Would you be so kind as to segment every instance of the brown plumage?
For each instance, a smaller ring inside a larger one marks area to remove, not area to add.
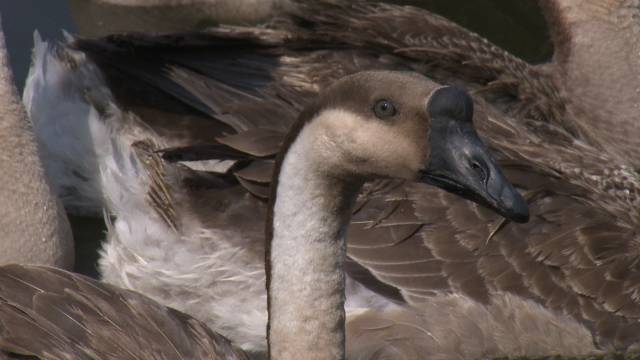
[[[359,196],[348,238],[348,255],[358,266],[347,267],[351,276],[373,291],[419,308],[433,296],[459,295],[491,308],[505,297],[524,300],[567,319],[558,328],[582,324],[591,333],[585,343],[595,343],[598,349],[624,349],[638,342],[638,283],[637,216],[639,184],[636,173],[612,142],[603,140],[586,116],[598,116],[555,74],[524,62],[478,36],[438,16],[416,8],[358,2],[324,1],[301,5],[292,13],[274,20],[265,28],[219,27],[203,33],[156,36],[146,35],[117,35],[101,40],[77,40],[71,46],[86,53],[102,70],[119,103],[148,123],[171,150],[164,152],[164,166],[180,173],[179,181],[168,180],[183,201],[176,211],[210,217],[204,224],[217,229],[242,229],[253,243],[262,241],[255,229],[260,229],[265,215],[264,205],[273,156],[296,115],[323,86],[346,74],[365,69],[398,69],[418,71],[443,84],[460,83],[474,91],[477,111],[474,122],[496,154],[510,179],[525,193],[531,208],[531,221],[523,226],[509,223],[485,209],[435,189],[397,181],[379,181],[368,185]],[[187,162],[211,158],[235,160],[235,164],[225,174],[199,173]],[[464,342],[475,329],[445,335],[447,341]],[[579,332],[552,335],[559,341],[539,351],[562,351],[552,347],[570,343],[562,338]],[[158,117],[152,108],[167,109],[168,117]],[[182,122],[188,117],[196,125],[186,130]],[[230,217],[231,203],[243,210]],[[571,348],[590,351],[583,343]]]
[[[138,293],[122,289],[76,274],[53,268],[22,265],[7,265],[0,268],[0,347],[8,358],[22,358],[18,354],[45,359],[205,359],[244,360],[249,359],[243,352],[233,347],[227,339],[213,332],[203,323],[185,314],[163,306]]]

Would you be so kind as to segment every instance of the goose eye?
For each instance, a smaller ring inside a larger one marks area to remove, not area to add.
[[[383,119],[391,117],[395,115],[396,113],[396,109],[392,102],[391,102],[387,100],[378,100],[374,106],[373,110],[377,117]]]

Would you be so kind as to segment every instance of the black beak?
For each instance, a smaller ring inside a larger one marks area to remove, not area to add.
[[[459,121],[446,117],[431,117],[430,144],[430,160],[421,173],[421,181],[434,185],[491,209],[506,218],[515,222],[522,223],[527,222],[529,218],[528,204],[505,177],[486,147],[478,136],[471,122]]]

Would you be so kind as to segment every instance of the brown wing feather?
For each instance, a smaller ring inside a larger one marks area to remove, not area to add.
[[[629,337],[637,326],[639,301],[634,294],[639,274],[637,266],[631,266],[637,262],[638,254],[632,245],[637,241],[635,233],[624,226],[617,225],[618,220],[604,211],[597,211],[589,204],[579,200],[579,191],[575,191],[574,196],[549,193],[530,202],[532,220],[525,225],[508,224],[502,228],[487,242],[487,235],[491,230],[482,217],[475,215],[473,211],[448,211],[449,221],[440,223],[433,231],[425,232],[425,245],[433,250],[442,245],[470,249],[465,258],[460,251],[457,257],[439,257],[446,262],[443,268],[463,269],[456,262],[467,261],[474,265],[467,271],[481,275],[480,283],[487,287],[490,292],[510,292],[539,302],[549,308],[573,316],[581,321],[593,324],[602,344],[610,344],[621,347],[637,341],[637,337]],[[471,208],[476,206],[447,194],[440,194],[440,201],[443,207],[465,206]],[[426,219],[432,218],[431,212],[439,213],[443,210],[433,206],[421,206],[416,202],[416,212]],[[425,188],[416,197],[431,199],[438,199],[437,189]],[[465,227],[459,224],[475,223],[482,225],[472,234],[464,233]],[[537,188],[544,185],[550,193],[555,187],[553,181],[546,180],[547,184],[534,182],[528,185]],[[460,290],[456,284],[456,275],[446,274],[452,289]],[[468,295],[480,301],[485,301],[483,297],[467,291]]]
[[[0,351],[35,356],[40,358],[113,359],[248,359],[246,355],[231,345],[227,339],[213,332],[200,322],[180,312],[163,306],[135,292],[121,289],[78,275],[51,268],[33,266],[7,265],[0,268]]]
[[[218,142],[253,156],[260,157],[275,156],[278,152],[281,145],[286,134],[282,132],[267,129],[257,128],[254,128],[235,134],[217,138]]]

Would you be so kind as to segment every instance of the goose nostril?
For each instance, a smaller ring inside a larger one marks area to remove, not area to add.
[[[477,162],[473,161],[470,165],[471,169],[477,173],[483,181],[486,181],[487,175],[487,174],[483,167]]]

